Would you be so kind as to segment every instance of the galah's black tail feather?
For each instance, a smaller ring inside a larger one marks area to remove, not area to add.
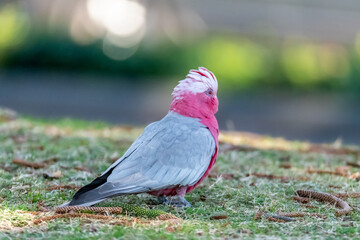
[[[101,176],[97,178],[87,185],[86,185],[77,191],[72,200],[69,204],[69,206],[76,205],[78,205],[78,203],[81,198],[81,197],[83,194],[95,189],[100,186],[107,182],[107,179],[108,177],[112,172],[115,167],[114,167],[107,172]],[[80,202],[84,202],[83,200]]]

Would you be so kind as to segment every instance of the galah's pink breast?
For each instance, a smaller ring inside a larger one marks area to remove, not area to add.
[[[205,118],[207,119],[201,121],[204,125],[208,127],[216,143],[214,155],[212,156],[211,160],[207,169],[203,175],[199,180],[198,182],[191,186],[188,186],[186,193],[187,193],[195,189],[201,182],[207,178],[209,174],[217,159],[218,149],[218,137],[219,133],[218,128],[218,124],[216,119],[215,116],[212,118]],[[160,195],[169,196],[173,196],[177,195],[176,186],[175,188],[161,189],[163,190],[149,192],[149,194],[157,196],[162,196]]]

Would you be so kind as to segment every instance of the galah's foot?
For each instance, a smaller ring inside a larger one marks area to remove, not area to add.
[[[186,207],[191,207],[191,204],[183,197],[179,196],[175,196],[171,198],[168,204],[171,205],[175,207],[183,207],[188,208]]]
[[[163,196],[158,196],[158,204],[169,204],[170,202],[167,197],[166,197],[162,195]]]

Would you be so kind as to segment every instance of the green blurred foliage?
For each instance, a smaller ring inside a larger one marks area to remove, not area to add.
[[[349,76],[350,66],[347,51],[342,46],[331,44],[317,45],[306,42],[301,44],[290,44],[284,48],[283,55],[283,63],[284,69],[288,78],[295,86],[302,87],[309,87],[323,83],[336,87],[341,87]]]
[[[226,79],[226,86],[235,86],[241,88],[246,88],[251,86],[264,77],[269,71],[267,63],[269,58],[266,48],[258,44],[252,42],[244,38],[237,39],[232,37],[228,38],[221,38],[216,36],[209,41],[202,44],[197,52],[199,55],[199,62],[215,72],[220,79]]]
[[[288,88],[304,90],[325,90],[354,92],[360,95],[360,34],[353,46],[345,46],[334,43],[317,43],[304,39],[287,39],[282,42],[276,42],[276,46],[263,40],[253,39],[235,34],[211,33],[200,39],[183,45],[178,45],[167,39],[154,41],[145,36],[136,53],[127,59],[119,61],[111,59],[104,54],[101,39],[89,45],[78,45],[72,41],[66,29],[57,31],[31,26],[27,15],[14,5],[5,5],[0,11],[0,68],[36,68],[48,70],[77,71],[116,75],[120,78],[127,76],[137,82],[150,76],[160,79],[171,75],[178,78],[183,78],[189,68],[195,68],[199,66],[207,67],[215,73],[223,89],[231,91],[254,89],[267,89]]]
[[[2,58],[2,57],[6,52],[15,47],[21,44],[25,39],[29,30],[29,23],[28,19],[26,15],[20,11],[13,5],[9,4],[0,9],[0,63]]]

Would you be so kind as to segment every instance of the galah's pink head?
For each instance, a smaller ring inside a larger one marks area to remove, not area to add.
[[[218,84],[215,75],[210,71],[203,67],[199,67],[199,70],[191,70],[184,80],[181,80],[174,90],[172,94],[173,98],[170,108],[171,111],[174,111],[182,115],[191,117],[200,118],[208,118],[214,115],[218,110],[218,105],[219,103],[217,97]]]

